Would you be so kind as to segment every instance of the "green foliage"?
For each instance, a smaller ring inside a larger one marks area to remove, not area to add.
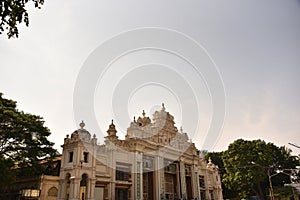
[[[289,199],[293,198],[294,194],[293,196],[293,191],[291,187],[275,187],[274,190],[274,197],[276,197],[278,199],[285,199],[289,198]]]
[[[26,9],[26,5],[29,3],[33,3],[36,8],[40,8],[41,4],[42,6],[44,2],[44,0],[0,0],[1,5],[0,8],[0,15],[1,19],[0,30],[0,34],[1,34],[6,31],[7,31],[8,38],[14,37],[18,37],[18,33],[19,34],[17,25],[24,22],[27,27],[29,24],[29,20],[28,13]]]
[[[8,175],[7,178],[13,180],[13,176],[28,176],[37,175],[43,173],[44,167],[41,163],[41,161],[50,160],[59,154],[57,152],[53,147],[54,143],[51,142],[46,138],[51,134],[48,128],[44,126],[44,120],[39,116],[30,114],[17,110],[15,101],[3,98],[0,92],[0,172]]]
[[[262,200],[266,196],[265,191],[268,191],[267,187],[269,183],[267,173],[268,171],[272,177],[277,174],[276,170],[282,169],[295,168],[298,162],[295,156],[291,156],[291,151],[283,147],[278,147],[271,143],[267,143],[261,140],[248,141],[241,139],[239,139],[230,144],[228,150],[224,152],[222,157],[226,171],[223,177],[223,182],[228,189],[236,190],[240,198],[246,198],[252,195],[259,196]],[[283,179],[279,179],[276,185],[283,186]],[[285,176],[284,181],[287,181]]]

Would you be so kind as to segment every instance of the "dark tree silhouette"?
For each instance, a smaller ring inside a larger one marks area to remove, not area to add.
[[[46,166],[41,165],[41,161],[45,162],[50,161],[59,154],[53,147],[54,143],[50,142],[47,138],[50,134],[50,130],[45,126],[42,117],[26,113],[17,109],[15,101],[3,98],[0,92],[0,177],[6,181],[0,181],[0,189],[2,185],[14,181],[14,178],[18,176],[29,176],[38,175],[44,172]]]

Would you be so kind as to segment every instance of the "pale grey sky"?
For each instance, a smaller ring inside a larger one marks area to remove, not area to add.
[[[109,38],[122,32],[145,27],[155,27],[171,29],[182,33],[192,38],[204,47],[217,66],[224,83],[226,98],[226,116],[223,130],[213,149],[217,151],[226,149],[228,144],[239,138],[250,139],[261,139],[280,145],[286,145],[298,154],[300,150],[288,145],[288,141],[300,145],[300,98],[299,91],[300,81],[299,77],[300,73],[300,0],[268,0],[262,1],[258,0],[246,1],[239,0],[217,1],[180,1],[176,0],[156,1],[97,1],[93,0],[87,1],[72,0],[72,1],[47,0],[41,10],[30,9],[30,27],[20,26],[20,38],[8,40],[5,35],[0,35],[0,90],[6,97],[18,101],[19,109],[43,116],[52,133],[51,140],[57,143],[55,147],[59,149],[65,135],[70,133],[78,127],[79,122],[74,120],[73,105],[73,93],[77,76],[85,61],[91,53],[95,49]],[[152,113],[164,101],[168,110],[175,116],[178,129],[181,125],[180,104],[170,91],[165,91],[160,87],[152,86],[138,92],[125,102],[119,103],[128,106],[128,116],[139,115],[142,109]],[[95,93],[95,112],[102,132],[106,130],[112,118],[117,117],[111,112],[100,109],[111,105],[102,105],[110,102],[101,92],[99,86]],[[205,119],[205,114],[210,115],[211,109],[208,102],[209,94],[203,94],[203,102],[197,102],[200,106],[200,121],[204,121],[204,129],[209,120]],[[196,136],[196,144],[201,147],[202,141]],[[183,124],[184,130],[190,130],[189,123]],[[96,135],[101,138],[101,133]]]

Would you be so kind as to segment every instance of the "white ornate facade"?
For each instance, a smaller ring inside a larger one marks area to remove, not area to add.
[[[74,200],[91,200],[114,199],[121,200],[130,199],[134,200],[189,199],[222,200],[222,192],[220,178],[218,172],[218,167],[200,157],[199,153],[194,144],[188,139],[188,135],[181,130],[179,132],[175,126],[174,117],[167,112],[163,106],[161,111],[156,111],[153,115],[153,121],[143,113],[143,116],[133,121],[127,131],[125,140],[118,139],[117,132],[113,123],[110,125],[105,138],[105,144],[98,146],[96,136],[91,137],[90,133],[84,129],[84,122],[80,124],[81,128],[72,133],[71,137],[67,136],[64,141],[61,165],[58,199],[63,200],[67,199]]]

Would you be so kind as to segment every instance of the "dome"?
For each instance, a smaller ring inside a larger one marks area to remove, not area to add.
[[[85,128],[84,130],[85,124],[83,121],[79,124],[80,127],[77,131],[76,129],[72,135],[73,136],[75,134],[77,134],[80,139],[80,140],[85,141],[89,141],[91,139],[91,135]]]

